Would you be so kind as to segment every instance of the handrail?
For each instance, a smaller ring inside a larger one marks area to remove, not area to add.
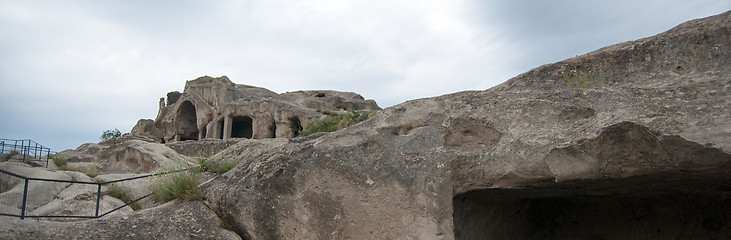
[[[23,156],[22,161],[25,162],[26,160],[37,161],[41,161],[45,160],[46,164],[45,164],[47,168],[49,159],[52,152],[51,149],[29,139],[12,139],[0,138],[0,153],[9,153],[13,151],[17,152]],[[30,160],[26,158],[30,156]]]
[[[24,180],[24,189],[20,215],[3,213],[0,213],[0,216],[20,217],[21,219],[28,218],[99,218],[118,210],[126,206],[128,206],[152,195],[154,193],[150,193],[124,204],[116,208],[101,214],[99,214],[99,210],[101,197],[101,188],[103,185],[139,179],[179,172],[186,171],[196,168],[194,167],[187,168],[139,176],[121,179],[105,182],[91,182],[67,180],[42,178],[28,177],[1,169],[0,168],[0,173],[4,173]],[[65,216],[49,215],[40,215],[26,216],[25,214],[28,191],[28,186],[30,181],[60,182],[64,183],[97,185],[96,211],[94,216],[69,215]]]

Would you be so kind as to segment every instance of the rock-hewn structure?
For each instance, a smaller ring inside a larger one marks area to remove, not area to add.
[[[202,185],[212,206],[240,235],[250,239],[724,239],[731,238],[731,50],[731,11],[717,16],[688,22],[657,36],[607,47],[583,56],[539,67],[486,91],[462,92],[433,98],[410,101],[387,109],[367,121],[344,130],[303,139],[243,141],[214,157],[222,159],[239,158],[239,166]],[[561,69],[601,69],[603,86],[596,88],[569,88]]]
[[[380,109],[374,100],[367,100],[355,93],[324,90],[318,91],[301,91],[278,94],[263,88],[233,83],[225,76],[214,78],[206,76],[186,82],[183,93],[173,92],[167,93],[167,103],[164,98],[160,99],[158,116],[155,121],[149,120],[140,120],[132,130],[132,134],[147,136],[165,142],[187,140],[243,138],[255,139],[270,138],[292,138],[309,122],[327,116],[317,110],[339,109],[359,111],[367,113]]]
[[[585,55],[534,69],[489,90],[462,92],[432,98],[409,101],[386,109],[368,120],[339,131],[292,139],[291,117],[296,115],[300,120],[318,118],[314,109],[321,107],[316,93],[301,92],[295,104],[278,101],[252,101],[221,107],[201,96],[240,96],[232,93],[187,95],[174,93],[156,121],[141,122],[134,130],[168,140],[218,138],[238,130],[219,127],[234,124],[237,117],[248,116],[253,124],[249,139],[242,139],[212,157],[209,161],[237,159],[238,166],[201,184],[210,211],[201,204],[176,202],[124,216],[60,227],[62,223],[14,223],[12,231],[0,228],[0,238],[63,237],[97,228],[94,237],[125,236],[138,230],[117,227],[146,223],[143,237],[161,237],[159,229],[177,231],[175,238],[201,238],[197,233],[224,238],[230,233],[204,221],[217,218],[244,239],[690,239],[731,239],[731,11],[720,15],[691,21],[656,36],[606,47]],[[569,88],[565,70],[600,71],[602,74],[582,76],[600,84],[594,88]],[[191,151],[204,156],[219,148],[214,146]],[[276,97],[251,88],[251,96]],[[307,106],[304,110],[287,110],[289,106]],[[189,81],[188,86],[215,80]],[[273,133],[266,126],[277,126]]]

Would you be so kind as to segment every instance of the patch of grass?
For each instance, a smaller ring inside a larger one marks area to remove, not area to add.
[[[358,112],[351,110],[342,115],[336,115],[336,117],[328,118],[317,121],[309,122],[303,131],[299,132],[298,136],[307,136],[317,132],[331,132],[339,130],[356,124],[367,119],[376,115],[378,113],[375,111],[368,114],[361,114]]]
[[[208,160],[204,158],[203,158],[199,160],[199,169],[197,169],[201,172],[206,172],[204,171],[220,174],[224,173],[237,166],[238,162],[233,160],[213,161]]]
[[[132,201],[128,195],[122,191],[117,187],[113,185],[109,186],[106,192],[109,196],[116,198],[122,201],[126,204]],[[129,205],[134,211],[141,209],[141,208],[136,202]]]
[[[337,117],[339,115],[335,112],[338,111],[340,110],[338,109],[328,110],[322,109],[317,109],[316,111],[323,114]]]
[[[14,156],[20,154],[17,150],[11,150],[5,157],[5,159],[6,161],[10,159]]]
[[[160,202],[166,202],[174,199],[191,200],[202,200],[206,198],[197,186],[200,184],[199,173],[189,170],[178,172],[155,176],[152,187],[153,195],[152,194],[153,200]]]
[[[572,67],[574,68],[563,66],[561,72],[562,77],[569,88],[595,88],[604,87],[605,81],[601,64],[598,69],[580,68],[576,66]]]
[[[66,165],[68,163],[68,159],[65,158],[60,156],[52,155],[51,158],[56,166],[58,167],[62,167]]]
[[[69,168],[69,167],[65,165],[61,167],[59,167],[60,170],[64,170],[80,172],[85,174],[91,178],[93,178],[97,176],[102,174],[101,170],[96,167],[85,167],[73,168]]]

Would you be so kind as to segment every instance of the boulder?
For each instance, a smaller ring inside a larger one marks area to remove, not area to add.
[[[214,213],[201,202],[187,202],[173,201],[156,208],[143,210],[128,214],[108,216],[102,218],[77,222],[56,222],[0,218],[0,239],[241,239],[236,234],[221,227],[224,226]]]
[[[198,163],[195,159],[180,154],[174,150],[161,144],[134,139],[116,139],[109,141],[104,141],[99,144],[89,143],[82,145],[75,150],[66,150],[56,155],[70,160],[69,168],[74,168],[74,162],[90,162],[99,167],[104,173],[150,173],[167,166],[182,165],[192,165]]]
[[[125,194],[132,200],[140,198],[151,193],[152,193],[152,185],[154,181],[154,177],[143,178],[118,182],[104,185],[107,187],[115,187],[120,191]],[[108,182],[116,180],[136,177],[148,174],[104,174],[96,177],[96,179]],[[160,204],[155,202],[149,197],[148,197],[137,202],[141,208],[145,209],[159,205]]]
[[[243,141],[214,156],[212,160],[234,158],[240,162],[237,167],[201,185],[211,205],[240,236],[250,239],[580,239],[602,238],[607,239],[724,239],[731,235],[731,110],[731,69],[730,65],[731,11],[720,15],[688,22],[657,36],[607,47],[585,55],[537,68],[486,91],[470,91],[411,101],[389,108],[369,120],[338,132],[288,140]],[[577,74],[591,81],[590,88],[577,88]]]
[[[26,202],[26,211],[29,212],[51,201],[55,196],[69,185],[69,183],[42,181],[36,180],[30,180],[28,184]],[[23,196],[25,189],[25,182],[23,179],[3,173],[0,173],[0,204],[20,209],[22,208]],[[26,164],[13,162],[1,162],[0,168],[6,171],[29,178],[51,179],[60,180],[73,180],[70,176],[60,172],[54,172],[41,168],[36,168]],[[9,213],[10,214],[20,214],[20,211]]]
[[[166,143],[165,145],[170,148],[183,155],[196,158],[209,158],[216,154],[233,145],[239,142],[241,139],[229,139],[225,140],[207,139],[197,141],[186,141]]]

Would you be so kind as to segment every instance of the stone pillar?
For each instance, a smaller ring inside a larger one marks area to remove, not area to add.
[[[231,116],[226,116],[224,119],[224,124],[223,139],[227,139],[231,138],[233,120]]]
[[[212,138],[215,139],[220,139],[222,138],[221,133],[219,130],[222,126],[221,121],[216,120],[211,124],[212,132]],[[211,129],[208,130],[211,131]]]

